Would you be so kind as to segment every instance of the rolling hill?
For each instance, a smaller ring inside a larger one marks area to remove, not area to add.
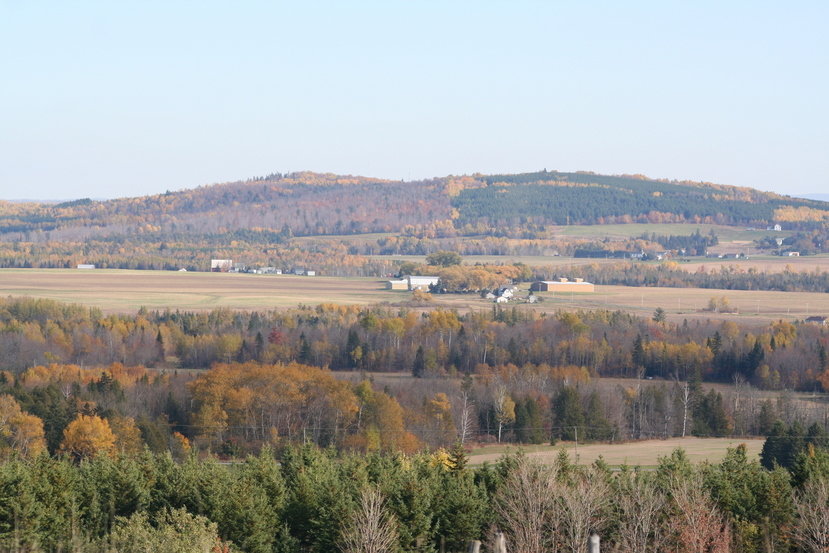
[[[745,188],[696,182],[655,180],[640,176],[611,176],[582,172],[572,173],[545,171],[511,175],[477,175],[408,182],[307,172],[275,175],[150,196],[100,201],[81,199],[60,203],[0,202],[0,239],[7,242],[43,243],[95,239],[117,241],[120,237],[180,240],[243,240],[266,243],[277,243],[292,236],[388,233],[447,235],[491,234],[504,228],[542,228],[546,225],[657,222],[711,223],[762,226],[786,220],[791,228],[815,226],[829,220],[829,202],[789,197]]]

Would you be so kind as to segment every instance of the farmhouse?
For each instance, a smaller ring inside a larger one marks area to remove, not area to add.
[[[540,281],[534,282],[531,286],[531,291],[549,292],[595,292],[595,287],[593,283],[585,282],[580,278],[575,278],[572,281],[566,278],[561,278],[556,281]]]
[[[409,290],[427,290],[430,286],[437,285],[439,278],[438,276],[421,276],[409,275],[404,277],[408,282]]]
[[[391,290],[409,290],[409,285],[408,280],[404,279],[400,279],[398,280],[390,280],[386,282],[386,289]]]
[[[211,264],[210,268],[211,272],[229,272],[233,267],[233,261],[228,259],[211,259]]]

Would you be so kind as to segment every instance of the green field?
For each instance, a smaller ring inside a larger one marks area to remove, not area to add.
[[[709,224],[663,224],[635,223],[633,224],[582,225],[574,225],[558,227],[555,234],[560,236],[593,238],[606,237],[638,237],[644,233],[662,235],[690,235],[699,230],[701,234],[707,235],[712,229],[721,242],[746,241],[753,241],[767,236],[784,237],[790,236],[792,232],[784,231],[776,232],[763,229],[748,230],[744,227],[737,227]]]

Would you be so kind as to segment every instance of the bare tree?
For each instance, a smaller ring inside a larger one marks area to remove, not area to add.
[[[387,553],[396,549],[395,545],[398,539],[397,523],[393,516],[386,510],[384,496],[377,488],[367,487],[361,493],[359,510],[347,521],[342,530],[340,537],[340,548],[343,553]]]
[[[678,478],[672,483],[670,492],[672,496],[676,512],[671,522],[675,530],[676,551],[682,553],[729,553],[731,543],[731,531],[730,526],[703,487],[702,479],[698,473],[688,477]]]
[[[495,415],[498,423],[498,430],[497,439],[500,444],[502,432],[503,427],[515,421],[515,403],[507,392],[507,387],[502,384],[495,389],[494,400]]]
[[[560,536],[564,544],[564,550],[574,553],[583,553],[591,532],[601,530],[606,521],[605,510],[608,504],[609,494],[609,487],[603,475],[592,470],[583,474],[577,475],[574,482],[562,488],[562,519],[560,529]]]
[[[462,401],[461,412],[458,424],[458,434],[461,445],[463,445],[471,434],[474,422],[473,417],[473,411],[474,403],[470,398],[468,392],[464,391],[461,396]]]
[[[556,541],[552,539],[557,524],[556,515],[558,511],[556,503],[559,492],[555,469],[524,457],[520,457],[515,468],[511,470],[495,499],[495,508],[504,526],[504,530],[511,550],[523,553],[555,553],[557,549]]]
[[[617,549],[627,553],[640,553],[655,552],[661,549],[666,537],[665,531],[661,522],[667,503],[666,496],[652,483],[644,478],[640,473],[631,477],[628,481],[623,484],[620,494],[617,499],[620,512],[619,520]]]
[[[825,478],[810,479],[805,485],[803,492],[796,500],[796,507],[799,519],[794,534],[796,540],[807,552],[824,553],[829,550],[829,481]]]
[[[688,418],[689,410],[691,398],[690,395],[690,388],[687,380],[683,385],[681,392],[680,399],[683,409],[682,437],[686,437]]]

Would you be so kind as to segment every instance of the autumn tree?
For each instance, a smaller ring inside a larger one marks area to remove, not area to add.
[[[433,253],[426,256],[426,265],[446,267],[454,265],[460,265],[462,261],[461,255],[453,251],[440,251]]]
[[[94,415],[86,415],[80,414],[65,428],[60,450],[78,460],[92,457],[100,453],[108,454],[115,451],[116,437],[113,433],[107,420]]]
[[[41,419],[22,410],[18,402],[12,397],[8,395],[0,395],[0,458],[7,457],[12,451],[24,457],[32,457],[36,456],[45,450],[46,446],[43,424]]]

